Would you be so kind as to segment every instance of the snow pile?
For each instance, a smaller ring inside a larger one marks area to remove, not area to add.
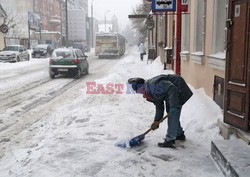
[[[58,98],[50,104],[56,108],[47,118],[37,122],[26,131],[21,133],[17,137],[13,137],[14,141],[18,141],[20,144],[9,148],[9,149],[0,161],[0,176],[70,176],[110,176],[114,177],[141,176],[172,176],[176,177],[191,176],[195,177],[200,176],[208,177],[218,176],[222,176],[213,163],[209,155],[210,149],[210,143],[212,139],[222,139],[218,134],[219,130],[216,126],[216,120],[222,116],[220,108],[210,98],[206,96],[203,89],[193,90],[195,95],[184,105],[181,117],[182,125],[186,133],[187,141],[182,143],[177,142],[177,149],[159,149],[156,144],[164,138],[166,131],[166,121],[161,125],[159,129],[148,134],[141,146],[129,149],[122,149],[113,145],[120,140],[127,140],[146,131],[152,123],[155,110],[154,105],[144,100],[141,95],[133,94],[127,94],[127,79],[131,77],[138,77],[149,78],[162,73],[174,73],[171,71],[164,71],[158,58],[153,64],[146,64],[146,61],[141,62],[135,48],[131,54],[125,57],[111,70],[107,76],[93,82],[100,84],[106,85],[110,83],[115,84],[123,84],[122,94],[87,94],[87,88],[82,88],[82,84],[73,90],[70,89],[71,99],[61,100]]]

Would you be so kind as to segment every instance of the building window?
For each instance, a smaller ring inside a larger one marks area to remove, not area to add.
[[[189,52],[190,48],[189,50],[190,38],[190,14],[188,13],[184,14],[182,14],[182,27],[181,31],[182,29],[181,48],[182,52]],[[190,7],[190,3],[188,6]]]
[[[181,42],[182,40],[181,47],[182,51],[189,51],[190,33],[190,15],[188,14],[184,14],[186,15],[182,15],[182,37]]]
[[[194,34],[195,39],[194,42],[195,40],[194,48],[195,52],[202,52],[204,54],[205,36],[205,0],[196,0],[195,17],[195,36]]]
[[[212,35],[213,39],[212,42],[212,54],[208,56],[208,65],[213,68],[218,70],[225,71],[225,59],[226,53],[225,55],[226,43],[226,30],[225,25],[226,27],[227,9],[227,0],[214,0],[214,4],[213,23],[213,31]]]
[[[214,0],[214,8],[213,25],[213,42],[212,51],[214,54],[220,52],[224,52],[225,48],[225,42],[226,32],[225,28],[226,20],[226,12],[227,14],[226,5],[226,0]]]

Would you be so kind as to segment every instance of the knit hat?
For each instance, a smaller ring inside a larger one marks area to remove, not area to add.
[[[138,89],[145,83],[145,80],[142,78],[130,78],[129,80],[128,78],[128,83],[131,84],[131,85],[134,91],[135,90],[136,91]]]

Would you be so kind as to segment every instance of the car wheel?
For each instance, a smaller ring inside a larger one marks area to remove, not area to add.
[[[79,67],[76,72],[75,78],[78,79],[81,77],[81,69]]]
[[[53,79],[54,79],[56,74],[54,73],[56,72],[50,71],[49,74],[50,78]]]
[[[16,62],[20,62],[20,57],[18,56],[17,55]]]
[[[86,76],[88,73],[89,75],[89,67],[87,67],[85,71]]]
[[[56,75],[55,74],[54,72],[50,72],[49,75],[50,78],[53,79],[54,79]]]

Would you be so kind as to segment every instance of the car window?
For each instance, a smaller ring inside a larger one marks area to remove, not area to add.
[[[20,46],[19,51],[22,52],[24,51],[23,47]]]
[[[69,50],[64,50],[66,51],[60,50],[56,51],[54,51],[52,55],[52,57],[58,57],[69,58],[73,58],[74,56],[73,52]]]
[[[40,44],[38,45],[34,48],[41,49],[47,49],[47,45],[45,44]]]
[[[81,44],[76,44],[78,43],[74,44],[73,43],[73,48],[79,49],[83,49],[83,45]]]
[[[76,50],[76,54],[78,58],[82,58],[83,56],[82,52],[80,50]]]
[[[77,50],[76,49],[75,53],[78,59],[79,57],[80,59],[80,56]]]
[[[82,58],[84,56],[81,50],[79,50],[79,52]]]
[[[2,50],[5,51],[18,51],[18,49],[19,51],[18,46],[7,46]]]

